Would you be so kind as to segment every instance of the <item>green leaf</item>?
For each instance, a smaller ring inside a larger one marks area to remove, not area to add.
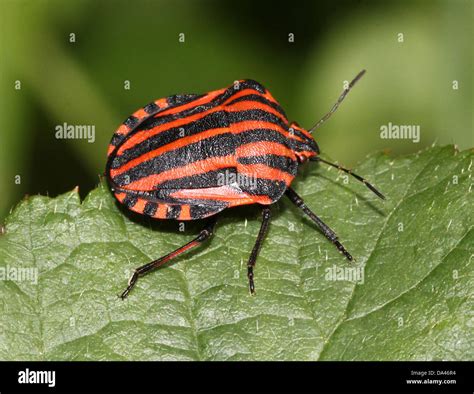
[[[247,288],[246,263],[260,225],[259,207],[245,207],[225,211],[210,242],[170,264],[142,278],[125,301],[118,299],[133,269],[180,246],[196,235],[202,223],[186,223],[186,231],[179,232],[177,222],[141,220],[120,211],[103,183],[81,203],[76,189],[55,198],[38,196],[25,198],[6,220],[6,234],[0,237],[0,311],[0,358],[4,360],[425,360],[470,360],[474,359],[473,310],[473,197],[471,181],[473,151],[458,152],[452,147],[435,147],[415,155],[394,159],[383,153],[371,156],[357,167],[357,172],[372,181],[388,198],[384,203],[361,184],[334,169],[311,163],[303,169],[294,186],[310,208],[336,231],[344,245],[356,258],[356,263],[347,262],[299,210],[284,199],[273,207],[273,220],[256,266],[256,296],[250,296]],[[19,275],[37,273],[37,281]]]

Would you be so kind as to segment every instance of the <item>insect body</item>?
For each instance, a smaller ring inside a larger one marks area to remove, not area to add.
[[[195,94],[177,95],[157,100],[137,111],[124,122],[115,133],[109,146],[106,175],[111,190],[118,201],[132,211],[159,219],[175,219],[181,221],[209,218],[205,227],[195,239],[173,252],[135,270],[121,298],[126,297],[139,277],[203,242],[212,235],[216,220],[216,214],[227,208],[250,204],[262,205],[263,221],[248,263],[249,290],[254,294],[253,268],[270,220],[270,206],[285,194],[314,221],[328,239],[351,261],[351,256],[338,240],[336,234],[313,213],[290,187],[300,164],[308,160],[326,163],[347,172],[363,182],[382,199],[381,194],[364,179],[343,168],[319,158],[319,148],[311,134],[335,111],[355,82],[364,74],[363,70],[351,83],[331,110],[309,132],[294,122],[290,124],[281,106],[263,86],[252,80],[237,81],[230,87],[200,95]]]

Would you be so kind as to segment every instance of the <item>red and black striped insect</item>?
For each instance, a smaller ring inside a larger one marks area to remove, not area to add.
[[[326,163],[355,177],[382,199],[383,195],[364,179],[349,170],[319,158],[319,148],[311,133],[332,115],[352,87],[365,74],[363,69],[347,87],[329,112],[308,131],[295,122],[289,123],[284,111],[266,88],[252,80],[237,81],[229,87],[204,94],[176,95],[156,100],[135,112],[116,130],[108,149],[106,177],[111,190],[118,201],[132,211],[158,219],[173,219],[181,221],[211,218],[195,239],[174,251],[135,270],[121,296],[125,298],[140,277],[208,239],[213,233],[216,221],[216,214],[227,208],[250,204],[262,205],[263,219],[257,239],[248,261],[248,276],[250,293],[255,293],[253,272],[258,254],[270,222],[270,207],[284,195],[312,219],[319,229],[349,260],[353,259],[330,228],[306,206],[304,202],[290,186],[297,173],[298,166],[308,160]]]

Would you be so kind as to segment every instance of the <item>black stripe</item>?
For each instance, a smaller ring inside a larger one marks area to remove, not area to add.
[[[266,88],[255,80],[247,79],[239,83],[241,91],[243,89],[252,89],[257,91],[262,94],[265,94],[266,90]]]
[[[294,152],[309,151],[315,151],[314,145],[313,147],[311,143],[308,139],[308,143],[298,141],[293,139],[289,139],[289,141],[290,149],[294,151]]]
[[[197,134],[211,129],[228,127],[229,123],[227,122],[226,113],[222,111],[218,111],[205,116],[201,119],[186,124],[178,127],[174,127],[163,131],[154,136],[153,136],[130,148],[123,151],[121,155],[115,157],[112,163],[111,168],[115,169],[120,167],[130,161],[146,153],[165,145],[185,137]]]
[[[226,106],[230,106],[233,104],[240,102],[249,101],[258,102],[266,105],[272,108],[278,112],[286,119],[286,115],[284,111],[281,106],[269,100],[263,96],[256,94],[250,94],[240,97],[239,97],[226,104]]]
[[[284,129],[284,130],[288,130],[288,124],[283,121],[277,116],[269,112],[259,109],[248,110],[235,112],[227,112],[227,115],[229,123],[235,123],[243,121],[253,120],[270,122],[278,125]]]
[[[176,94],[178,95],[173,95],[166,98],[166,99],[168,103],[171,108],[190,103],[191,102],[199,99],[205,96],[207,94]]]
[[[113,178],[113,181],[120,186],[126,185],[128,175],[130,183],[154,174],[158,174],[171,169],[187,165],[194,162],[215,157],[230,155],[235,153],[235,138],[233,134],[229,133],[224,133],[208,138],[162,154],[147,161],[142,162],[123,173]]]
[[[222,210],[229,204],[225,203],[221,203],[219,204],[214,204],[190,205],[190,215],[192,219],[198,219],[206,217],[221,211]]]
[[[138,198],[128,193],[127,193],[125,198],[123,199],[122,204],[129,208],[132,208],[137,202]]]
[[[222,186],[226,184],[221,183],[231,174],[236,175],[237,172],[235,167],[228,167],[230,168],[225,168],[200,174],[174,179],[162,182],[156,192],[155,196],[159,199],[166,199],[169,194],[179,189],[197,189]],[[166,189],[174,189],[170,191],[166,191]]]
[[[169,205],[167,209],[166,216],[167,219],[177,219],[179,216],[181,212],[181,205]]]
[[[110,144],[114,146],[118,146],[124,140],[125,136],[126,135],[115,133],[114,134],[111,140]]]
[[[276,131],[271,129],[262,128],[260,129],[253,129],[243,132],[236,134],[237,142],[238,146],[250,143],[257,142],[262,142],[267,141],[272,142],[279,143],[288,148],[290,148],[289,140],[285,136],[280,133]]]
[[[132,129],[136,126],[139,121],[140,120],[136,117],[132,115],[133,116],[129,116],[123,123],[125,125],[131,129]]]
[[[258,164],[263,164],[270,167],[286,172],[294,176],[296,175],[297,167],[297,162],[288,157],[271,154],[266,155],[244,157],[240,157],[236,160],[241,164],[245,165]]]
[[[146,113],[151,114],[155,113],[159,108],[160,107],[153,102],[152,102],[150,103],[144,107],[143,108]]]
[[[287,187],[284,181],[272,180],[257,178],[256,181],[256,187],[241,188],[243,191],[251,195],[265,195],[269,197],[273,202],[277,201],[283,194]]]
[[[147,202],[142,213],[149,216],[153,216],[156,212],[158,207],[158,204],[153,202]]]

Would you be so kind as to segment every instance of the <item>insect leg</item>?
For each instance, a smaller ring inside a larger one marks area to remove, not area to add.
[[[137,282],[138,278],[159,267],[176,257],[189,250],[201,244],[210,237],[213,233],[217,218],[213,217],[206,225],[196,238],[181,247],[170,253],[160,258],[142,266],[136,269],[129,280],[128,285],[124,292],[121,294],[121,298],[125,299],[128,295]]]
[[[344,254],[348,260],[352,261],[353,257],[349,253],[339,241],[337,236],[332,229],[331,229],[316,215],[308,208],[301,197],[293,190],[293,189],[289,188],[286,190],[286,194],[292,202],[299,208],[307,215],[311,218],[311,219],[318,227],[326,237],[328,239],[335,245],[340,252]]]
[[[271,217],[271,212],[270,207],[264,207],[262,210],[262,221],[260,229],[258,234],[257,239],[250,256],[247,264],[248,272],[249,288],[251,295],[255,294],[254,275],[253,270],[255,266],[257,257],[266,234],[267,233]]]

